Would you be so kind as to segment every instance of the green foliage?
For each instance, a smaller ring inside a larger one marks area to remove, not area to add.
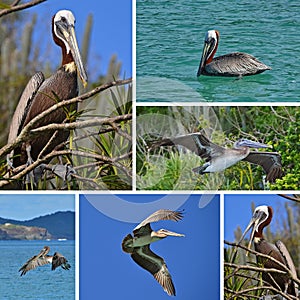
[[[249,274],[249,272],[245,270],[235,270],[235,272],[233,267],[229,266],[231,263],[236,265],[240,263],[240,251],[232,247],[228,248],[224,248],[224,299],[241,300],[247,300],[252,298],[254,299],[258,298],[263,295],[263,290],[255,290],[251,291],[252,287],[253,288],[259,285],[259,281],[255,280],[254,274]],[[251,290],[245,294],[243,291],[246,290]]]

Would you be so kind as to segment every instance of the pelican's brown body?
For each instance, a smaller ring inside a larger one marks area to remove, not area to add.
[[[288,268],[293,276],[297,277],[296,270],[292,259],[288,251],[283,242],[279,241],[273,244],[265,240],[263,234],[263,229],[270,224],[273,214],[273,209],[269,206],[264,205],[256,207],[251,220],[244,232],[239,242],[240,243],[244,238],[247,232],[253,227],[248,247],[250,247],[253,239],[254,243],[254,247],[257,252],[270,256]],[[283,274],[272,272],[262,272],[262,276],[263,280],[275,288],[294,296],[298,296],[298,285],[292,281],[287,273]],[[287,272],[286,269],[281,266],[277,263],[269,259],[263,257],[257,256],[257,262],[267,269],[275,269]]]
[[[182,212],[163,209],[161,209],[152,214],[138,225],[133,231],[134,237],[130,233],[122,240],[122,247],[123,251],[130,254],[132,259],[140,266],[152,274],[162,287],[166,293],[171,296],[176,294],[174,285],[166,264],[163,258],[155,254],[150,248],[150,244],[165,238],[168,236],[175,236],[180,237],[185,236],[165,229],[161,229],[157,231],[153,231],[150,225],[151,222],[156,222],[160,220],[168,220],[179,221],[183,218]]]
[[[220,146],[210,141],[200,132],[196,132],[190,134],[182,135],[170,138],[166,138],[153,142],[149,149],[151,150],[158,147],[179,145],[183,146],[196,154],[206,161],[203,165],[193,169],[194,172],[200,174],[218,172],[222,171],[240,161],[245,161],[262,166],[266,174],[266,180],[271,183],[275,182],[277,178],[281,178],[282,174],[281,157],[279,153],[273,152],[250,151],[250,148],[268,148],[268,145],[244,139],[238,140],[231,149]]]
[[[87,78],[78,49],[74,29],[75,18],[70,11],[62,10],[55,15],[52,20],[52,33],[54,42],[62,48],[62,64],[55,74],[45,80],[42,73],[38,73],[33,76],[24,90],[14,114],[10,129],[8,142],[12,142],[19,134],[24,127],[34,118],[55,104],[59,101],[73,98],[78,95],[78,88],[77,77],[79,75],[85,85]],[[14,157],[13,166],[15,167],[24,164],[28,161],[28,157],[26,149],[30,145],[30,152],[32,160],[36,160],[43,149],[43,156],[51,152],[57,146],[66,141],[69,135],[69,131],[58,131],[53,137],[54,131],[43,131],[26,143],[24,143],[14,151]],[[68,121],[67,112],[77,111],[77,104],[56,110],[38,122],[34,127],[35,128],[54,123],[60,124]],[[51,144],[48,144],[51,138]],[[44,148],[47,144],[46,150]]]

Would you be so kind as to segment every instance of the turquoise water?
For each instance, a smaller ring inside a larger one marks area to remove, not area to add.
[[[55,241],[0,241],[0,300],[40,299],[63,299],[68,300],[75,299],[75,245],[74,241],[65,241],[61,242]],[[50,246],[50,250],[49,254],[53,255],[55,251],[59,252],[67,258],[71,266],[70,270],[66,271],[61,268],[51,271],[51,265],[46,265],[30,271],[21,277],[18,271],[21,266],[30,258],[38,253],[46,245]]]
[[[157,81],[161,82],[167,95],[161,98],[165,101],[173,101],[173,96],[179,101],[247,101],[275,102],[292,101],[298,101],[300,93],[299,75],[300,67],[299,61],[300,29],[300,5],[298,0],[270,0],[256,1],[252,0],[230,1],[201,1],[185,0],[169,1],[137,0],[137,101],[154,101],[152,92],[156,89]],[[205,34],[208,29],[216,29],[220,31],[220,42],[216,56],[238,51],[248,53],[253,55],[266,64],[272,67],[271,71],[241,79],[200,76],[198,81],[196,75],[201,56]],[[172,90],[182,84],[191,88],[199,96],[173,95]],[[147,76],[146,85],[142,79]],[[165,79],[172,80],[170,85]],[[153,85],[151,81],[152,76],[160,79],[153,78]]]

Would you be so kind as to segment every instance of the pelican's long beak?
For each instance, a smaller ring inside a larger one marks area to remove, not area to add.
[[[186,235],[178,233],[167,230],[166,229],[164,233],[169,236],[183,237]]]
[[[238,141],[237,140],[237,145],[239,146],[243,146],[251,148],[272,148],[272,146],[262,143],[253,141],[247,139],[243,139]]]
[[[258,217],[252,217],[241,238],[238,242],[238,246],[244,240],[245,236],[250,229],[252,228],[252,230],[249,241],[247,248],[250,249],[254,236],[255,232],[260,220],[260,216]],[[247,250],[246,256],[248,256],[248,252]]]
[[[66,24],[65,22],[57,21],[56,24],[60,31],[63,35],[69,46],[80,78],[84,86],[88,85],[87,84],[88,79],[87,74],[84,67],[78,46],[76,37],[75,32],[74,26],[70,24]]]
[[[207,61],[208,54],[210,53],[211,46],[212,46],[210,42],[205,41],[205,42],[202,54],[201,59],[198,70],[197,75],[198,78],[201,74],[203,69],[204,69],[206,61]]]

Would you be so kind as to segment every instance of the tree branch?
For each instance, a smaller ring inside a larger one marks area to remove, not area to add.
[[[14,12],[18,11],[35,6],[43,2],[48,1],[46,0],[34,0],[23,4],[17,5],[20,1],[15,1],[11,6],[11,8],[1,10],[0,13],[0,17],[7,15]]]
[[[0,149],[0,157],[1,157],[9,153],[23,142],[30,139],[30,132],[35,125],[42,119],[53,112],[62,107],[65,106],[76,103],[81,102],[101,92],[114,86],[124,85],[132,82],[131,78],[128,79],[115,81],[101,85],[92,90],[77,97],[67,100],[63,100],[57,103],[34,118],[23,128],[21,132],[15,140],[11,143],[4,146]],[[70,124],[72,123],[67,123]]]
[[[300,198],[298,197],[296,196],[298,195],[294,195],[294,197],[292,196],[287,195],[283,194],[277,194],[280,196],[287,199],[295,202],[300,203]]]
[[[67,130],[84,128],[99,125],[111,125],[111,123],[118,122],[126,121],[132,119],[132,114],[125,114],[127,115],[123,115],[114,117],[108,117],[104,118],[94,117],[94,118],[90,120],[80,121],[70,123],[56,124],[51,124],[47,125],[37,128],[31,130],[32,133],[41,133],[45,131],[54,130],[63,130],[67,129]]]

